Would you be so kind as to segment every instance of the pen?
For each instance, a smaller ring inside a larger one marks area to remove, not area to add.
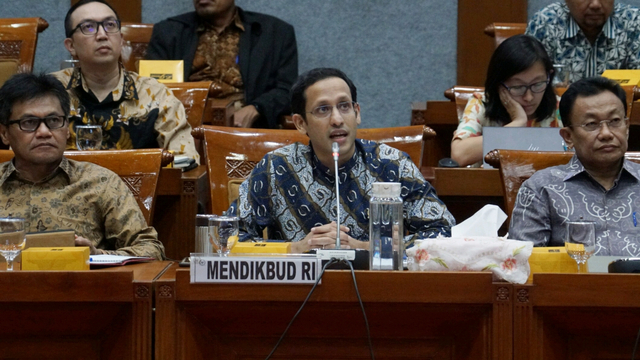
[[[637,227],[637,220],[636,213],[634,210],[633,215],[632,213],[634,227]]]

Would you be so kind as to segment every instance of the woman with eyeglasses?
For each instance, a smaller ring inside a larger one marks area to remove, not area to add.
[[[557,111],[558,99],[551,84],[554,76],[552,63],[541,43],[536,39],[527,35],[517,35],[507,39],[498,46],[492,56],[488,68],[484,94],[476,93],[469,99],[451,144],[451,157],[462,166],[474,164],[478,166],[482,163],[482,127],[487,126],[532,127],[563,127]]]

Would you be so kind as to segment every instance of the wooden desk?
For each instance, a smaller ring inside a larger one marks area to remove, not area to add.
[[[152,318],[153,280],[168,266],[170,262],[154,262],[100,270],[69,272],[0,271],[0,317],[2,325],[0,329],[0,359],[128,359],[135,360],[152,358]],[[3,270],[6,264],[0,264]]]
[[[153,225],[158,232],[159,240],[164,244],[166,255],[169,259],[181,260],[195,250],[195,216],[199,211],[206,212],[210,201],[208,177],[205,165],[201,165],[195,169],[184,173],[179,169],[162,168],[160,175],[157,192],[158,196],[154,214]]]
[[[511,284],[492,283],[491,273],[433,273],[356,271],[356,278],[369,321],[374,350],[377,358],[422,359],[512,359],[512,329]],[[156,281],[156,330],[155,359],[199,359],[264,358],[271,350],[310,290],[311,285],[190,284],[189,269],[176,269],[175,265]],[[350,271],[326,271],[322,281],[276,352],[275,357],[281,359],[315,358],[320,359],[351,358],[369,358],[363,318],[353,286]]]
[[[553,360],[578,359],[584,360],[607,359],[630,359],[637,333],[640,326],[640,277],[635,274],[536,274],[533,278],[533,285],[514,285],[514,359],[532,360],[537,359]]]

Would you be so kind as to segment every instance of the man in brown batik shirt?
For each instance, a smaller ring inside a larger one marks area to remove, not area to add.
[[[155,25],[147,53],[147,60],[184,60],[184,78],[190,81],[213,81],[216,88],[216,97],[225,97],[235,94],[242,94],[244,98],[240,103],[234,115],[234,125],[244,127],[278,128],[278,117],[290,113],[289,90],[298,76],[297,49],[294,30],[292,26],[272,16],[245,11],[235,5],[234,0],[193,0],[195,11],[167,19]]]

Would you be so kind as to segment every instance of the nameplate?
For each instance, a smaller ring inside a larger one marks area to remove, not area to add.
[[[192,253],[190,265],[191,283],[260,283],[283,284],[311,284],[315,283],[319,274],[319,263],[316,257],[288,257],[231,256],[227,257],[211,256],[196,256]]]

